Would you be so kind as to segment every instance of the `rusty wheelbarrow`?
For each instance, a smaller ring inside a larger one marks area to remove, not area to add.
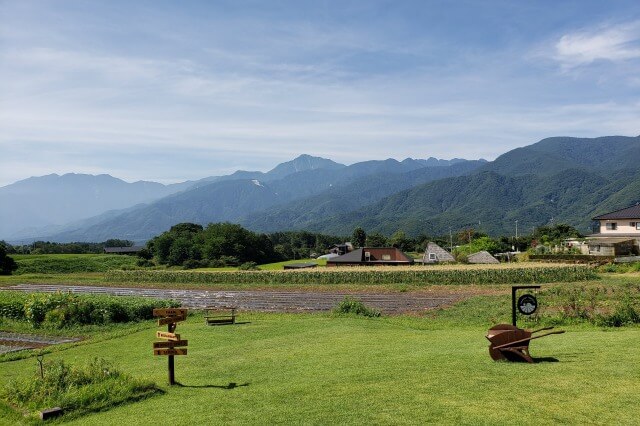
[[[541,331],[550,330],[554,327],[547,327],[531,331],[522,329],[509,324],[499,324],[489,329],[486,338],[490,341],[489,352],[490,356],[494,360],[525,361],[530,363],[534,362],[529,353],[529,342],[534,339],[554,334],[560,334],[565,332],[562,330],[554,331],[534,336],[532,335]]]

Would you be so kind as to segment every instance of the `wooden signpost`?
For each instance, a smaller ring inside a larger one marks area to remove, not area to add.
[[[154,317],[163,317],[158,320],[158,326],[167,325],[168,328],[167,332],[159,331],[156,332],[156,337],[166,341],[154,342],[153,345],[154,356],[168,356],[168,379],[170,385],[174,385],[175,381],[174,356],[179,355],[187,355],[188,340],[181,340],[179,334],[174,333],[177,323],[181,321],[186,321],[188,310],[184,308],[161,308],[152,310]]]

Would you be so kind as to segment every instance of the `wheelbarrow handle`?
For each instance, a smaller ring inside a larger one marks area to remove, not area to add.
[[[543,337],[554,334],[561,334],[566,332],[563,330],[557,330],[559,331],[554,331],[540,335],[506,343],[498,346],[495,346],[494,349],[499,349],[509,347],[519,343],[522,343],[527,342],[531,340]]]
[[[554,328],[553,326],[548,326],[550,327],[546,327],[538,329],[531,331],[532,334],[536,333],[541,331],[550,330]]]

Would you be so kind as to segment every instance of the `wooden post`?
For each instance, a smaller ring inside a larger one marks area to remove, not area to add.
[[[174,356],[169,354],[168,359],[168,380],[170,385],[175,385],[175,377],[174,360]]]
[[[175,372],[174,355],[169,355],[168,358],[168,377],[169,385],[173,386],[174,384],[175,386]],[[169,334],[174,332],[176,327],[176,323],[169,323],[168,326],[168,330]]]

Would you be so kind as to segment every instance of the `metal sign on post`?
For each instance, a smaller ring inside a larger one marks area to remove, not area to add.
[[[512,286],[512,325],[517,327],[517,311],[518,311],[525,315],[530,315],[534,313],[537,309],[537,299],[533,295],[527,294],[521,297],[516,301],[516,293],[518,290],[529,289],[539,289],[542,287],[538,285],[533,286]]]
[[[175,385],[175,369],[174,356],[187,355],[188,340],[182,340],[179,334],[174,333],[178,322],[185,321],[187,317],[188,310],[184,308],[162,308],[153,310],[154,317],[163,317],[158,320],[158,326],[167,325],[168,327],[167,332],[159,331],[156,332],[156,337],[166,341],[154,342],[153,345],[154,356],[168,356],[168,380],[170,385]]]

